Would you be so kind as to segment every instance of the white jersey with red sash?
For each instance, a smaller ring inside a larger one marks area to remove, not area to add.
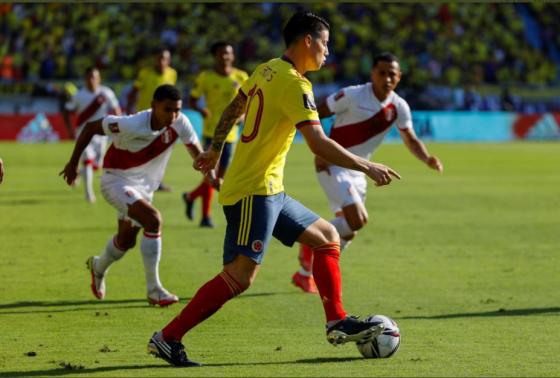
[[[90,91],[84,87],[79,90],[66,105],[67,110],[77,112],[77,119],[76,124],[79,133],[82,126],[87,122],[103,118],[109,114],[112,110],[116,109],[119,105],[118,101],[113,91],[109,88],[105,86],[99,86],[95,92]]]
[[[380,144],[392,125],[396,124],[399,129],[412,128],[412,119],[410,109],[405,100],[393,92],[381,103],[373,93],[371,82],[360,85],[347,87],[328,97],[326,103],[331,112],[336,113],[336,119],[329,136],[351,152],[366,159],[370,159],[372,153]]]
[[[112,137],[112,143],[105,155],[103,164],[104,176],[108,174],[126,180],[130,185],[137,186],[149,193],[156,190],[161,181],[175,141],[179,139],[186,145],[192,145],[199,140],[188,118],[182,112],[175,122],[168,127],[155,131],[151,129],[151,122],[152,109],[127,116],[108,116],[103,119],[102,126],[105,134]]]

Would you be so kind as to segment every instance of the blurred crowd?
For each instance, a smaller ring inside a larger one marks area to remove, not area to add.
[[[0,4],[0,78],[8,81],[67,79],[79,78],[86,67],[93,64],[101,69],[106,81],[132,81],[142,66],[151,64],[154,50],[165,45],[172,51],[172,65],[178,72],[180,82],[188,86],[198,71],[213,64],[208,47],[216,40],[230,40],[237,46],[237,65],[250,72],[259,62],[281,54],[284,46],[281,36],[282,25],[299,5],[275,3],[158,3],[87,4],[83,3],[44,3],[40,4]],[[560,4],[537,3],[429,4],[366,3],[352,4],[325,2],[305,4],[307,8],[325,17],[331,24],[330,56],[326,67],[311,76],[314,83],[336,83],[344,85],[368,80],[372,53],[389,50],[400,58],[404,75],[401,86],[412,91],[432,86],[469,87],[486,84],[511,85],[523,84],[543,86],[559,84],[560,48]],[[537,41],[531,44],[531,36],[536,36]]]

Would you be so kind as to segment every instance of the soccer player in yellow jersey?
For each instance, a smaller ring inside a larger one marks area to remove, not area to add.
[[[229,42],[220,41],[213,44],[210,49],[215,61],[214,69],[204,70],[196,77],[195,85],[190,94],[189,106],[201,113],[204,118],[203,136],[205,148],[209,148],[217,125],[223,111],[235,97],[242,84],[247,80],[248,76],[246,72],[232,66],[235,59],[233,47]],[[206,177],[203,182],[195,189],[188,193],[183,193],[182,197],[186,205],[186,215],[188,219],[194,219],[193,206],[195,198],[202,197],[202,217],[200,227],[214,227],[210,214],[214,188]],[[226,137],[217,171],[218,180],[222,180],[229,164],[233,146],[238,137],[238,126],[234,125]],[[198,100],[204,96],[205,107],[200,107]]]
[[[177,73],[175,69],[170,66],[171,62],[171,56],[170,51],[166,48],[161,48],[156,51],[155,58],[155,65],[141,69],[134,83],[132,88],[127,97],[127,104],[125,108],[128,115],[145,110],[150,109],[153,94],[158,87],[165,84],[175,85],[177,81]],[[171,187],[161,182],[157,191],[171,191]]]
[[[170,66],[171,60],[171,55],[169,49],[163,48],[158,50],[156,54],[155,65],[153,66],[142,68],[133,84],[133,89],[128,93],[126,111],[130,114],[151,108],[152,96],[156,89],[161,85],[166,84],[175,85],[177,81],[177,73],[175,69]]]
[[[326,316],[328,341],[333,344],[369,341],[384,330],[383,322],[366,322],[347,315],[342,304],[341,281],[339,265],[339,235],[333,225],[285,194],[282,180],[285,158],[297,129],[300,130],[313,153],[334,164],[363,172],[378,185],[388,185],[398,173],[386,166],[363,159],[351,153],[324,134],[314,102],[311,84],[302,74],[317,70],[323,65],[328,54],[329,26],[326,20],[309,12],[297,12],[288,22],[283,31],[287,48],[283,56],[259,65],[223,113],[216,129],[211,148],[196,159],[194,167],[206,173],[217,165],[227,133],[245,111],[245,127],[220,192],[220,202],[224,207],[227,223],[223,260],[223,270],[200,288],[181,313],[159,332],[154,333],[148,344],[149,352],[176,366],[194,366],[199,364],[188,359],[181,340],[188,331],[215,313],[227,301],[246,290],[256,277],[265,251],[272,235],[289,247],[297,241],[312,246],[314,253],[313,271]]]

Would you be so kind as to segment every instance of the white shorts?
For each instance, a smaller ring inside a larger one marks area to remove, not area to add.
[[[329,166],[330,175],[324,171],[318,172],[317,175],[319,181],[328,198],[330,207],[335,214],[343,209],[342,208],[353,204],[364,203],[366,194],[367,182],[365,174],[336,166]]]
[[[88,145],[83,152],[81,157],[83,162],[88,161],[98,167],[101,167],[103,158],[105,153],[108,141],[108,137],[101,135],[94,135],[92,139]]]
[[[101,193],[110,205],[111,204],[117,211],[119,220],[130,220],[134,226],[141,227],[141,225],[135,220],[129,217],[128,216],[128,206],[139,200],[143,199],[151,203],[153,198],[153,192],[147,192],[144,188],[134,185],[122,178],[106,172],[101,176]]]

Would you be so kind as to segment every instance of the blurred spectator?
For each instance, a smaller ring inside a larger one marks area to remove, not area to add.
[[[0,10],[0,76],[9,80],[60,79],[75,79],[87,66],[94,65],[102,69],[107,80],[130,82],[145,63],[144,54],[162,45],[167,45],[174,59],[172,63],[184,83],[192,83],[197,71],[212,64],[204,49],[208,42],[224,38],[239,46],[238,65],[250,73],[258,62],[282,54],[281,26],[299,5],[288,3],[140,3],[97,4],[93,3],[25,3],[1,5]],[[314,83],[323,84],[335,81],[341,86],[357,83],[367,78],[370,54],[381,51],[391,51],[401,58],[405,80],[401,84],[402,90],[413,89],[413,95],[431,85],[462,87],[470,85],[529,85],[542,86],[560,83],[560,4],[538,2],[528,4],[516,3],[441,4],[351,3],[315,2],[304,6],[328,19],[332,27],[329,57],[326,68],[313,77]],[[537,43],[526,41],[528,28],[536,28],[529,34],[536,35]]]

